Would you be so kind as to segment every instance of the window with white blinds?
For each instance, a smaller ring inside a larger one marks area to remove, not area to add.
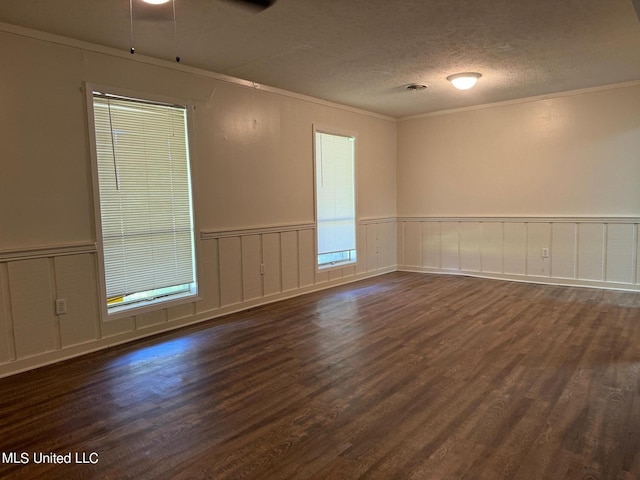
[[[319,268],[323,268],[356,262],[356,219],[355,196],[355,160],[354,155],[355,137],[315,131],[315,171],[316,193],[317,251],[317,264]]]
[[[93,106],[101,236],[107,308],[109,312],[131,308],[196,294],[195,258],[186,108],[93,92]]]

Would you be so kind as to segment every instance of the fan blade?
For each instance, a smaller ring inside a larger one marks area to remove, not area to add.
[[[247,7],[258,11],[262,11],[270,7],[275,4],[277,0],[225,0],[228,2]]]
[[[638,18],[639,21],[640,19],[640,0],[632,0],[633,5],[635,9],[636,14]]]

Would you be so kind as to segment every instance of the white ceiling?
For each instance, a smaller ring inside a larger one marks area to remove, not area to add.
[[[137,53],[170,60],[179,54],[183,64],[395,117],[399,117],[636,80],[640,80],[640,24],[631,0],[280,0],[275,5],[260,13],[220,0],[175,0],[177,20],[177,43],[174,39],[171,3],[151,10],[134,0],[134,44]],[[0,0],[0,21],[130,51],[129,0]],[[478,71],[484,76],[471,91],[457,91],[445,80],[448,75],[463,71]],[[419,93],[405,90],[409,83],[426,83],[430,88]]]

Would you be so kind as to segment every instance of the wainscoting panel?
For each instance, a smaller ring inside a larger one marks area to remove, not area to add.
[[[635,266],[634,277],[633,283],[635,284],[640,283],[640,225],[635,225],[634,240],[636,245],[635,254],[635,263],[634,261]]]
[[[215,231],[203,232],[201,236],[207,266],[219,265],[219,280],[213,279],[215,269],[207,269],[206,293],[214,283],[220,287],[220,307],[252,302],[327,283],[341,283],[359,276],[394,270],[396,265],[397,225],[396,218],[364,219],[358,226],[358,249],[360,258],[358,264],[317,272],[315,265],[315,224],[307,224],[249,229],[233,231]],[[217,259],[210,258],[216,253],[216,248],[208,246],[213,242],[217,242]],[[260,273],[263,264],[265,273]],[[198,305],[198,312],[202,311]]]
[[[482,264],[481,271],[493,273],[501,273],[503,270],[503,232],[502,223],[494,222],[481,223],[482,236],[481,241],[481,254]]]
[[[367,232],[371,233],[370,232],[366,225],[360,224],[357,226],[356,241],[356,249],[358,252],[359,257],[358,260],[367,259],[371,264],[375,257],[370,257],[368,251],[370,247],[367,243]],[[356,275],[361,275],[367,271],[367,262],[358,261],[356,265]]]
[[[527,242],[527,233],[526,224],[521,222],[517,223],[508,223],[502,223],[503,233],[503,273],[510,275],[526,275]]]
[[[187,303],[179,305],[171,306],[166,309],[167,322],[173,322],[187,318],[192,318],[196,313],[196,307],[195,303]]]
[[[440,233],[441,224],[434,222],[424,222],[422,225],[422,236],[423,240],[422,249],[422,264],[424,267],[437,269],[441,267],[440,254],[441,256],[441,231]]]
[[[378,254],[379,245],[378,238],[378,230],[379,224],[371,224],[362,226],[365,231],[363,236],[365,241],[364,249],[360,250],[365,252],[365,260],[364,264],[368,272],[377,270],[379,261]]]
[[[216,309],[220,307],[220,283],[219,254],[218,249],[219,239],[215,238],[207,241],[200,241],[200,249],[201,259],[199,277],[199,293],[201,300],[196,303],[197,314]]]
[[[554,223],[552,226],[552,238],[550,252],[553,252],[553,260],[551,276],[556,278],[573,279],[577,278],[577,262],[577,223]]]
[[[312,286],[317,282],[315,274],[315,230],[313,226],[312,228],[302,229],[298,231],[298,247],[299,257],[298,261],[299,271],[299,288],[303,288]]]
[[[585,280],[602,281],[604,278],[604,269],[605,241],[606,225],[594,223],[579,224],[578,235],[578,279]]]
[[[378,269],[391,269],[395,270],[397,263],[397,224],[396,220],[394,219],[378,223],[378,243],[379,247],[378,252]]]
[[[550,257],[542,257],[542,249],[545,248],[549,249],[551,242],[551,223],[528,222],[527,227],[527,275],[533,276],[550,277]]]
[[[404,225],[404,261],[406,265],[417,266],[422,266],[422,257],[421,253],[422,249],[422,240],[421,236],[422,232],[422,227],[420,223],[416,222],[406,222]]]
[[[13,331],[11,327],[9,307],[10,303],[9,298],[9,291],[7,263],[0,263],[0,363],[5,363],[15,359],[13,337]]]
[[[353,265],[316,273],[315,260],[315,224],[288,225],[220,231],[201,231],[199,241],[199,297],[197,301],[174,305],[113,320],[102,320],[99,307],[97,250],[94,244],[73,244],[12,251],[0,251],[0,377],[186,325],[220,317],[232,312],[339,284],[396,270],[397,223],[395,218],[366,219],[359,223],[359,271]],[[66,298],[67,314],[55,315],[55,299]]]
[[[57,246],[0,253],[0,376],[12,373],[185,325],[221,316],[231,312],[330,286],[395,270],[469,274],[503,279],[633,290],[640,291],[640,272],[639,218],[453,218],[405,217],[362,220],[358,227],[360,260],[357,267],[351,266],[318,273],[315,268],[315,229],[313,224],[291,225],[230,231],[200,232],[200,297],[197,301],[117,320],[101,321],[99,313],[96,249],[93,244]],[[67,299],[67,314],[56,315],[54,301],[59,298]]]
[[[360,260],[356,273],[373,272],[390,269],[395,270],[397,262],[398,226],[396,219],[392,218],[371,219],[361,221],[359,228],[359,250],[365,252],[364,262]]]
[[[444,270],[457,271],[461,269],[460,262],[460,249],[459,226],[459,222],[442,222],[440,226],[441,238],[441,250],[440,254],[441,260],[441,268]]]
[[[529,217],[523,218],[497,217],[465,218],[400,217],[398,232],[398,270],[458,273],[498,278],[548,283],[639,290],[639,257],[638,232],[639,218],[574,218],[570,217],[546,218]]]
[[[298,231],[290,231],[288,232],[282,232],[280,236],[281,242],[282,282],[282,290],[285,292],[294,290],[300,287],[300,282],[299,253]]]
[[[221,306],[223,307],[240,303],[243,298],[243,281],[242,274],[243,270],[241,237],[224,237],[219,239],[220,290]]]
[[[59,316],[61,348],[83,343],[99,338],[100,334],[99,327],[99,303],[96,290],[97,280],[97,268],[95,255],[86,253],[75,255],[60,256],[53,259],[54,263],[55,283],[58,298],[66,299],[67,305],[67,313]]]
[[[269,233],[262,236],[262,261],[265,267],[263,278],[263,293],[265,297],[279,293],[283,291],[282,285],[281,262],[281,256],[282,246],[280,238],[281,233]]]
[[[166,323],[168,319],[166,309],[165,309],[142,313],[135,316],[134,318],[136,330],[142,329]]]
[[[635,237],[636,229],[634,225],[630,224],[617,224],[613,223],[607,225],[606,252],[606,268],[605,275],[606,281],[624,283],[634,283],[635,265]]]
[[[58,349],[60,342],[60,335],[56,328],[57,324],[57,319],[54,313],[54,285],[50,264],[51,260],[47,258],[26,259],[8,263],[8,270],[10,282],[10,297],[17,358],[35,355]]]
[[[242,248],[241,252],[242,266],[242,299],[245,301],[253,300],[263,296],[263,279],[261,274],[262,252],[262,237],[259,235],[248,235],[241,237]]]
[[[459,249],[460,255],[460,269],[471,272],[481,272],[481,250],[482,246],[481,237],[481,233],[482,223],[459,223],[459,235],[460,245]]]
[[[128,317],[119,319],[106,321],[101,323],[101,330],[102,338],[116,337],[123,334],[136,330],[136,323],[134,317]]]

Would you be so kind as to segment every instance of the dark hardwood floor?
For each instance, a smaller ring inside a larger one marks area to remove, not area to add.
[[[1,478],[48,479],[435,479],[600,479],[627,480],[640,478],[640,294],[516,283],[461,277],[396,273],[300,297],[0,380],[0,416]],[[72,454],[72,464],[34,463],[40,453]],[[29,464],[9,464],[9,452],[27,453]]]

